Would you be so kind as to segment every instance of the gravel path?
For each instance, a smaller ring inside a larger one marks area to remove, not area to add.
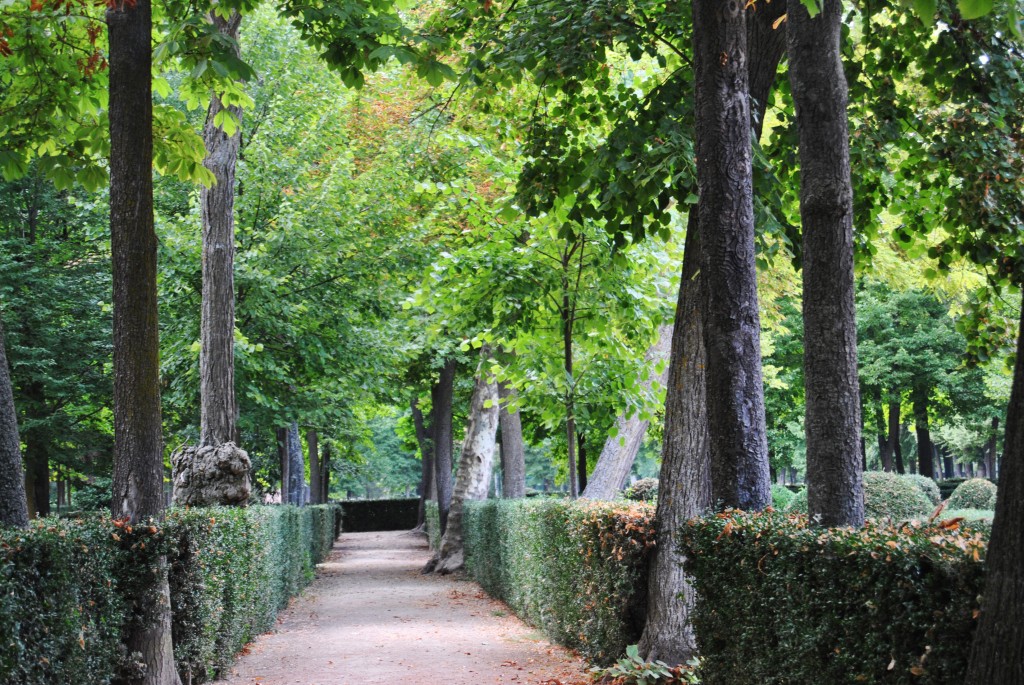
[[[541,634],[520,621],[501,603],[491,599],[472,581],[419,574],[430,555],[423,536],[405,532],[343,534],[328,560],[318,568],[318,579],[280,615],[277,632],[257,637],[220,685],[357,685],[383,683],[446,685],[474,685],[492,683],[563,685],[586,683],[585,664],[564,649],[550,644]]]

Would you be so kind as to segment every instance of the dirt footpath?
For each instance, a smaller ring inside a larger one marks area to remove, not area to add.
[[[475,582],[419,574],[430,555],[423,536],[405,532],[343,534],[327,562],[318,567],[318,579],[279,617],[277,632],[259,637],[239,659],[221,685],[354,685],[392,683],[443,685],[471,685],[495,683],[566,685],[588,682],[584,663],[562,648],[549,644],[541,634],[518,620],[505,605],[489,598]]]

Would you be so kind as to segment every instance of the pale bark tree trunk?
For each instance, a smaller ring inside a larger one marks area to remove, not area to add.
[[[452,460],[453,456],[452,409],[456,363],[453,359],[447,361],[441,370],[438,381],[432,388],[432,415],[433,451],[435,470],[435,480],[441,530],[443,534],[446,527],[452,498]]]
[[[305,491],[305,464],[297,422],[293,422],[288,430],[288,436],[287,440],[289,469],[289,503],[299,506],[306,504]]]
[[[697,647],[689,616],[695,597],[683,568],[684,557],[677,550],[677,533],[687,520],[710,509],[713,503],[707,426],[705,352],[701,309],[703,305],[703,276],[699,273],[700,235],[696,209],[691,209],[684,255],[682,275],[671,342],[671,358],[667,383],[662,460],[656,516],[658,543],[649,567],[646,624],[638,647],[646,660],[661,660],[671,664],[684,663],[696,653]]]
[[[623,413],[616,418],[616,434],[606,440],[582,497],[597,500],[610,500],[615,498],[622,488],[643,442],[649,423],[648,419],[642,419],[635,413],[628,417]],[[659,328],[658,339],[645,353],[645,364],[647,368],[647,376],[641,384],[641,393],[646,396],[651,394],[655,383],[664,388],[668,377],[668,367],[666,363],[671,355],[673,327],[666,325]],[[661,373],[657,373],[656,367],[660,364],[666,366]]]
[[[918,450],[918,474],[934,479],[934,458],[929,427],[929,399],[930,389],[924,386],[919,386],[914,388],[912,395]]]
[[[1007,685],[1011,683],[1024,683],[1024,304],[1022,304],[1015,368],[1007,416],[1002,467],[991,536],[986,557],[986,578],[980,617],[975,633],[965,685]]]
[[[237,406],[234,384],[234,283],[233,279],[235,170],[240,140],[240,130],[229,137],[214,121],[224,108],[216,94],[211,99],[204,129],[204,140],[207,153],[203,165],[211,171],[216,181],[212,188],[200,188],[200,201],[202,232],[202,280],[200,379],[200,438],[198,446],[184,446],[171,456],[174,472],[174,501],[180,505],[202,506],[213,505],[246,505],[251,492],[249,455],[237,445]],[[241,17],[236,11],[227,20],[212,13],[210,19],[220,33],[236,41]],[[241,121],[241,108],[232,106],[228,109]]]
[[[853,194],[850,170],[847,113],[848,92],[840,51],[842,8],[840,0],[824,0],[819,14],[813,19],[801,1],[789,4],[787,22],[789,71],[799,133],[800,183],[800,209],[803,239],[803,291],[805,406],[805,433],[807,452],[808,509],[811,519],[823,527],[860,526],[864,524],[864,512],[860,439],[861,420],[854,293],[853,236]]]
[[[723,505],[758,511],[770,504],[770,480],[764,406],[754,237],[751,130],[748,90],[746,16],[743,3],[714,0],[695,0],[693,10],[695,54],[697,176],[699,188],[699,219],[702,247],[701,272],[705,282],[704,336],[707,355],[707,394],[709,437],[714,500]]]
[[[417,523],[416,530],[423,530],[426,522],[426,502],[436,498],[436,489],[434,485],[434,474],[433,453],[426,420],[419,406],[418,397],[414,394],[410,400],[410,404],[417,441],[421,457],[421,470],[420,499],[418,507]]]
[[[502,496],[506,499],[525,498],[525,453],[522,432],[521,418],[518,409],[512,412],[508,409],[509,401],[516,398],[516,389],[499,382],[498,389],[501,406],[499,417],[501,436],[501,453],[503,469]]]
[[[13,396],[13,389],[6,354],[2,322],[0,322],[0,525],[25,528],[28,524],[28,511],[16,411]]]
[[[318,445],[318,432],[314,429],[308,429],[306,435],[307,439],[308,455],[310,474],[310,504],[320,504],[324,502],[321,492],[321,480],[320,475],[321,471],[320,462],[320,457]]]
[[[431,560],[424,569],[425,573],[433,572],[447,574],[462,568],[464,564],[464,543],[463,514],[465,501],[486,499],[494,463],[496,436],[499,420],[499,400],[497,386],[486,367],[489,353],[485,345],[481,352],[482,361],[479,366],[470,405],[469,417],[449,513],[438,553]]]
[[[112,516],[136,522],[163,516],[164,507],[157,298],[157,244],[153,221],[151,52],[152,28],[150,0],[137,0],[132,3],[117,3],[106,11],[109,43],[110,221],[113,276],[113,369],[114,459]],[[170,604],[166,559],[160,556],[153,581],[158,599],[155,613],[148,605],[143,611],[145,616],[156,616],[128,634],[126,643],[129,653],[138,652],[146,666],[145,676],[135,681],[141,685],[179,685],[172,648]]]

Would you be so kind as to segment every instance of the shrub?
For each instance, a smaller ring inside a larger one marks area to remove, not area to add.
[[[346,532],[368,532],[402,530],[410,530],[417,525],[419,498],[404,498],[402,499],[372,500],[350,500],[340,503],[344,514]]]
[[[954,490],[961,484],[968,479],[959,477],[957,478],[946,479],[938,482],[938,485],[942,499],[948,499]]]
[[[926,496],[933,506],[938,505],[942,500],[941,493],[937,484],[934,480],[928,477],[917,474],[902,474],[900,477],[908,481],[914,485]]]
[[[625,498],[634,501],[652,501],[657,499],[659,482],[656,478],[643,478],[638,480],[629,487],[624,490],[623,494]]]
[[[987,479],[975,478],[966,481],[959,485],[950,495],[947,506],[954,509],[987,509],[994,510],[997,491],[997,487]]]
[[[772,507],[783,512],[786,508],[796,495],[791,490],[784,486],[776,484],[771,485]]]
[[[112,479],[105,477],[95,477],[93,482],[85,484],[73,494],[73,506],[83,511],[110,510],[112,498]]]
[[[987,541],[982,533],[957,527],[869,524],[860,530],[810,528],[806,516],[731,512],[689,522],[681,534],[681,548],[699,598],[692,617],[702,657],[701,678],[704,685],[760,685],[767,682],[800,685],[860,682],[929,685],[961,683],[966,665],[983,581],[982,555]]]
[[[915,484],[896,474],[873,471],[864,473],[865,515],[870,518],[891,518],[897,521],[926,516],[933,507],[928,499]],[[793,513],[807,513],[807,493],[805,488],[793,498],[786,510]]]
[[[548,500],[492,500],[466,503],[464,526],[468,571],[489,594],[505,601],[518,615],[546,632],[552,639],[580,652],[584,657],[599,663],[609,663],[623,654],[627,645],[638,642],[645,611],[647,553],[654,545],[653,520],[654,508],[647,504],[618,504]]]
[[[175,656],[184,681],[199,682],[214,677],[251,638],[273,626],[277,611],[313,577],[313,565],[324,558],[333,544],[337,506],[171,509],[163,526],[128,526],[100,514],[69,520],[45,519],[25,531],[0,531],[0,665],[0,681],[6,685],[40,685],[58,682],[105,685],[126,675],[129,663],[120,641],[133,628],[130,605],[158,555],[166,554],[168,562]]]

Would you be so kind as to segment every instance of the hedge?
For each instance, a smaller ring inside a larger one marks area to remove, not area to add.
[[[959,526],[954,522],[935,525],[908,524],[900,527],[870,523],[861,530],[840,529],[824,530],[809,527],[805,516],[769,512],[760,514],[728,513],[691,521],[681,535],[681,547],[699,597],[693,619],[703,662],[701,674],[704,685],[759,685],[766,683],[817,685],[824,683],[889,683],[931,685],[961,683],[964,674],[983,582],[982,558],[987,542],[985,533]]]
[[[344,514],[346,532],[369,532],[403,530],[411,530],[417,526],[419,498],[404,498],[402,499],[367,500],[347,500],[340,503]]]
[[[997,486],[987,479],[975,478],[962,483],[950,494],[947,507],[955,509],[984,509],[995,510]]]
[[[129,526],[99,515],[73,520],[43,519],[26,530],[0,530],[0,682],[9,685],[48,685],[55,682],[105,685],[130,672],[131,662],[122,645],[122,637],[133,630],[131,604],[162,553],[167,556],[171,589],[175,654],[184,681],[201,682],[217,675],[249,639],[273,626],[277,611],[313,577],[313,567],[329,553],[337,528],[336,506],[187,509],[169,511],[165,525]]]
[[[870,518],[879,518],[888,517],[898,521],[907,519],[925,517],[932,511],[933,507],[930,501],[919,485],[903,476],[888,472],[870,471],[863,474],[865,509],[866,516]],[[788,505],[786,512],[807,514],[807,490],[805,489],[795,495]]]
[[[645,613],[646,581],[646,559],[654,543],[653,506],[640,503],[591,503],[531,499],[467,502],[464,521],[467,571],[492,596],[503,600],[521,617],[543,630],[554,640],[579,652],[595,663],[608,663],[623,654],[626,646],[639,640]]]

